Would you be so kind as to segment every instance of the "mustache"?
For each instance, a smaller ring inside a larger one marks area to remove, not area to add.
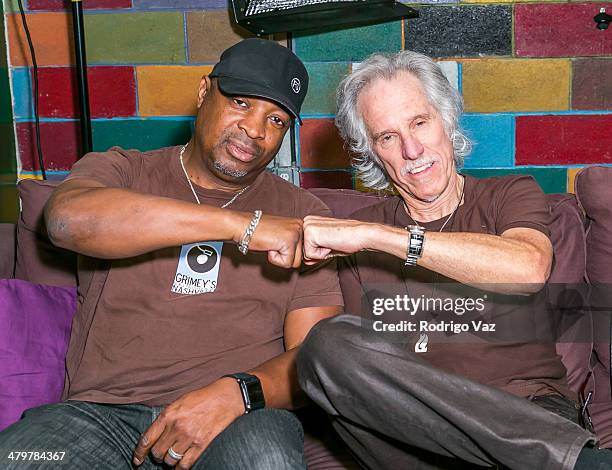
[[[403,168],[401,168],[400,173],[403,176],[407,175],[415,169],[429,164],[436,163],[437,159],[433,157],[421,157],[420,159],[413,161],[407,162]]]
[[[250,153],[257,157],[261,157],[263,153],[263,149],[256,144],[241,137],[233,135],[227,135],[223,140],[224,144],[230,143],[238,147],[242,150],[246,152]]]

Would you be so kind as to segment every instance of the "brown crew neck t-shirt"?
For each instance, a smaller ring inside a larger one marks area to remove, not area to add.
[[[268,264],[266,253],[249,252],[246,257],[240,254],[235,244],[226,242],[202,242],[181,247],[171,247],[131,258],[111,261],[107,276],[101,283],[85,279],[79,286],[79,308],[73,328],[67,363],[67,398],[104,403],[141,403],[149,405],[165,405],[190,391],[207,385],[226,374],[250,369],[284,352],[283,329],[286,314],[295,309],[343,304],[334,263],[312,269],[284,269]],[[109,187],[128,188],[135,191],[194,202],[194,197],[179,163],[179,146],[142,153],[115,148],[105,153],[87,155],[76,164],[68,178],[91,178]],[[301,218],[308,214],[329,215],[328,209],[314,196],[270,173],[264,171],[245,192],[238,196],[229,208],[244,211],[262,210],[266,214]],[[219,207],[231,199],[231,193],[194,187],[202,203]]]
[[[420,321],[424,320],[432,324],[446,324],[447,331],[424,331],[428,336],[427,350],[417,355],[436,367],[509,392],[522,397],[559,393],[574,399],[576,395],[567,388],[565,368],[556,352],[554,341],[546,337],[551,330],[547,314],[531,304],[532,299],[524,296],[506,296],[471,288],[419,266],[403,266],[405,261],[384,253],[361,252],[340,261],[340,280],[345,302],[345,311],[377,320],[401,319],[415,324],[416,332],[399,333],[410,338],[405,346],[414,352],[415,343],[421,339]],[[495,177],[483,179],[465,176],[465,200],[444,228],[445,232],[468,232],[498,235],[513,227],[524,227],[537,230],[549,236],[549,213],[545,196],[533,178],[528,176]],[[459,297],[481,299],[486,308],[483,314],[473,313],[458,315],[452,311],[420,312],[412,317],[409,313],[386,312],[380,316],[372,315],[372,302],[375,297],[386,298],[404,294],[415,299],[437,298],[445,301]],[[377,204],[357,211],[350,218],[402,227],[415,223],[407,215],[400,197],[391,197]],[[474,332],[472,321],[496,324],[495,332]],[[439,231],[447,217],[427,223],[418,222],[430,231]],[[468,324],[470,331],[457,333],[450,322]]]

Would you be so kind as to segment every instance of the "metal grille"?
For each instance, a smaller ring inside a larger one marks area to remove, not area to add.
[[[332,0],[334,1],[326,0],[251,0],[248,4],[245,14],[247,16],[255,15],[269,12],[277,10],[287,10],[307,6],[328,3],[344,3],[359,2],[363,0]]]

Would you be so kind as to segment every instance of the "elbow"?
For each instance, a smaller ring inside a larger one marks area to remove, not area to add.
[[[63,248],[66,248],[71,238],[69,231],[70,224],[67,215],[62,213],[62,211],[52,207],[48,205],[45,209],[45,222],[47,234],[49,239],[53,245]]]
[[[78,244],[80,240],[86,237],[86,233],[80,233],[84,230],[79,230],[79,226],[82,226],[72,212],[67,207],[54,203],[50,201],[45,208],[45,213],[44,213],[46,229],[48,237],[52,244],[61,248],[77,251]]]
[[[538,250],[534,250],[528,260],[528,268],[524,272],[525,277],[524,282],[525,289],[527,294],[534,294],[540,291],[545,285],[551,273],[552,260],[552,256],[546,254]]]

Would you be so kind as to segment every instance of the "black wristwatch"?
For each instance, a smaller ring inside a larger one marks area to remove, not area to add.
[[[240,372],[242,373],[227,374],[222,377],[232,377],[238,382],[242,396],[245,408],[245,415],[254,410],[265,408],[265,402],[264,395],[260,380],[257,376]]]

